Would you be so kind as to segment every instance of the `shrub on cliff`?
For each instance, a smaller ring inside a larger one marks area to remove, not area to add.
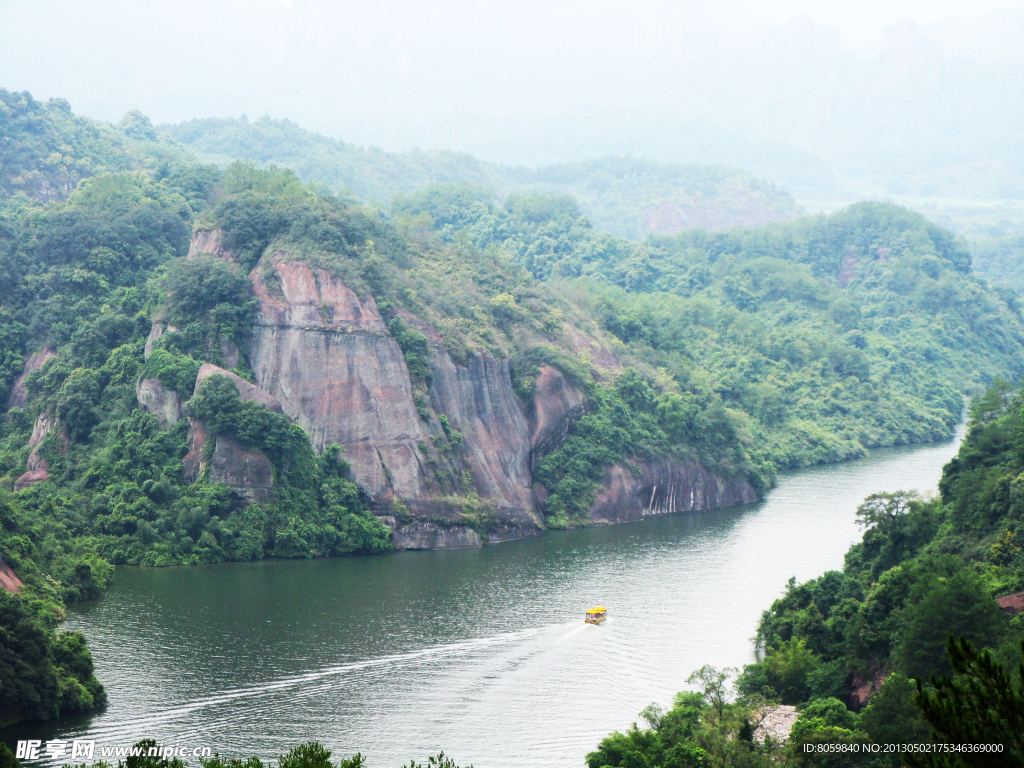
[[[364,507],[357,486],[343,477],[340,447],[330,447],[318,458],[307,434],[281,414],[273,412],[258,402],[242,400],[235,385],[225,376],[215,375],[203,380],[196,394],[186,405],[189,415],[202,422],[208,430],[208,446],[212,446],[217,435],[224,434],[260,449],[275,467],[274,502],[265,510],[252,510],[241,528],[251,533],[262,528],[262,547],[257,556],[268,554],[290,557],[351,554],[356,552],[375,553],[391,550],[390,532]],[[217,529],[209,531],[216,540],[225,536],[237,525],[230,517],[220,533]]]
[[[87,712],[104,703],[106,696],[102,686],[94,676],[92,660],[83,636],[76,632],[56,633],[58,614],[54,606],[42,601],[10,594],[0,589],[0,666],[0,688],[4,693],[3,703],[0,707],[0,722],[24,719],[52,719],[63,715]]]

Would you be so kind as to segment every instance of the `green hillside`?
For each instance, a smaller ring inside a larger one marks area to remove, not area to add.
[[[371,147],[359,147],[305,130],[291,122],[264,117],[250,122],[246,119],[198,119],[175,125],[161,126],[161,130],[206,161],[224,165],[235,159],[250,160],[264,167],[272,163],[293,169],[304,180],[321,183],[335,192],[348,191],[362,201],[385,206],[395,194],[412,192],[429,183],[469,183],[489,189],[493,195],[502,199],[512,190],[529,188],[548,193],[574,195],[597,228],[638,240],[652,232],[673,232],[694,226],[720,230],[737,225],[752,225],[794,218],[799,213],[790,195],[739,170],[721,166],[665,164],[631,157],[613,157],[529,169],[485,162],[467,154],[448,151],[387,152]]]
[[[442,237],[500,251],[597,319],[654,378],[662,369],[676,381],[713,390],[737,417],[750,443],[778,469],[862,456],[866,448],[937,439],[949,434],[962,413],[962,393],[978,392],[996,376],[1019,376],[1024,368],[1021,304],[1013,292],[991,289],[970,274],[970,255],[963,244],[916,213],[890,204],[862,203],[828,216],[805,217],[793,222],[714,234],[699,230],[633,243],[595,230],[570,198],[514,193],[503,206],[492,203],[485,192],[464,186],[434,186],[394,201],[395,214],[427,220]]]
[[[549,529],[583,524],[611,465],[666,459],[698,465],[717,476],[766,490],[778,469],[858,456],[868,447],[934,439],[951,433],[964,401],[996,376],[1018,377],[1024,360],[1024,322],[1014,293],[991,290],[970,275],[969,254],[949,233],[896,206],[864,203],[830,216],[718,233],[696,230],[637,243],[596,229],[573,196],[526,189],[497,200],[493,189],[471,184],[432,184],[395,196],[387,215],[280,168],[260,170],[254,164],[206,165],[155,132],[143,116],[131,112],[117,128],[74,117],[60,104],[2,92],[8,118],[0,204],[0,399],[5,405],[0,431],[0,555],[25,584],[20,597],[4,596],[5,624],[27,629],[1,639],[0,687],[18,692],[0,719],[45,718],[92,709],[104,697],[81,639],[55,631],[63,604],[99,594],[111,577],[111,564],[151,565],[376,553],[392,549],[390,534],[332,446],[317,454],[306,431],[260,402],[243,399],[225,376],[212,376],[194,393],[197,370],[204,361],[228,367],[226,349],[236,348],[233,375],[252,380],[246,349],[256,306],[250,269],[274,291],[272,259],[300,258],[374,303],[406,365],[416,407],[438,450],[423,449],[462,524],[487,533],[496,514],[467,490],[463,436],[430,405],[432,343],[463,364],[474,354],[508,361],[515,393],[526,412],[542,365],[556,369],[586,402],[561,442],[530,469],[546,500],[538,512]],[[182,460],[190,449],[186,419],[167,429],[138,405],[139,379],[158,380],[205,429],[265,455],[275,482],[270,499],[240,507],[225,484],[186,480]],[[219,230],[231,258],[184,258],[195,228]],[[551,171],[557,183],[593,185],[600,164]],[[143,351],[154,320],[169,325],[147,360]],[[13,684],[28,669],[46,681],[26,689]],[[58,144],[69,163],[49,167],[46,152]],[[706,191],[720,183],[715,171],[702,171]],[[40,482],[15,490],[18,479],[31,474]]]
[[[1024,472],[1024,390],[1000,381],[972,403],[967,436],[956,457],[945,466],[936,499],[903,492],[870,495],[857,511],[864,537],[847,552],[844,568],[800,584],[791,579],[782,597],[763,613],[755,640],[760,661],[745,667],[730,698],[730,671],[704,667],[687,680],[697,691],[680,693],[667,713],[653,705],[641,713],[649,726],[609,735],[587,759],[590,768],[630,768],[635,765],[680,766],[729,765],[875,768],[1018,765],[1024,757],[1020,708],[1024,697],[1024,616],[1002,610],[997,597],[1024,594],[1024,537],[1020,485]],[[800,707],[787,744],[755,737],[754,727],[780,703]],[[916,749],[914,745],[949,744],[949,751]]]

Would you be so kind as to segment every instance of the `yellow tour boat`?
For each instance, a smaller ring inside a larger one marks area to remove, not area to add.
[[[599,624],[605,621],[607,617],[607,609],[601,606],[597,606],[587,611],[585,619],[585,623],[595,624]]]

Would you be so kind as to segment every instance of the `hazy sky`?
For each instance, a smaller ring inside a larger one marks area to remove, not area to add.
[[[957,152],[965,128],[950,124],[949,116],[988,114],[988,119],[1016,125],[1017,113],[1000,111],[1022,91],[1013,74],[995,82],[982,72],[977,83],[960,79],[952,96],[942,73],[941,52],[1024,63],[1024,0],[515,0],[360,0],[0,0],[0,87],[29,91],[37,98],[64,97],[81,114],[114,122],[135,107],[159,123],[209,116],[270,115],[349,141],[392,149],[457,147],[489,159],[534,163],[625,151],[673,160],[724,162],[770,170],[773,163],[805,168],[826,162],[855,168],[863,160],[842,156],[857,137],[835,132],[879,113],[894,115],[899,125],[864,124],[870,140],[935,129],[936,164],[991,159]],[[906,17],[917,21],[917,32],[906,26],[883,40],[884,30]],[[935,113],[944,125],[923,126],[918,118]],[[1007,133],[1006,146],[1021,143]]]
[[[1024,6],[1021,0],[741,0],[738,4],[748,8],[769,21],[780,23],[794,16],[806,14],[819,24],[835,27],[858,40],[878,37],[882,29],[904,18],[914,19],[919,25],[961,15],[986,13],[994,10]]]
[[[643,56],[646,36],[659,27],[658,15],[671,6],[714,7],[716,3],[690,0],[590,0],[508,0],[340,2],[321,0],[0,0],[0,87],[31,91],[38,97],[66,96],[74,107],[98,118],[115,119],[127,109],[138,105],[160,121],[212,114],[261,113],[276,105],[276,116],[315,120],[321,130],[331,130],[327,122],[314,119],[317,110],[282,99],[280,74],[287,71],[293,89],[302,90],[296,78],[328,86],[341,80],[347,97],[362,86],[390,91],[374,95],[383,100],[407,98],[403,83],[435,66],[437,78],[465,79],[476,64],[486,70],[490,44],[507,28],[512,61],[529,70],[533,54],[564,44],[570,57],[601,48],[631,48]],[[803,13],[819,24],[839,28],[845,45],[861,51],[880,38],[884,28],[908,16],[923,24],[954,16],[1024,6],[1024,0],[744,0],[718,4],[721,13],[739,5],[775,25]],[[449,62],[461,49],[478,60],[463,58],[453,71]],[[346,72],[329,69],[344,64]],[[353,55],[339,55],[340,46]],[[279,112],[295,106],[294,114]]]

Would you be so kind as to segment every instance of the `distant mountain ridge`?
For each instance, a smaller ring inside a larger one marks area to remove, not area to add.
[[[536,169],[486,162],[468,154],[445,150],[389,152],[373,147],[360,147],[307,130],[288,120],[275,120],[265,116],[251,122],[246,118],[207,118],[159,127],[161,131],[207,161],[223,164],[235,159],[248,160],[264,166],[275,164],[290,168],[307,181],[323,183],[334,191],[347,189],[365,202],[387,203],[395,194],[413,192],[428,183],[468,183],[493,189],[497,197],[522,188],[575,196],[596,227],[630,239],[640,239],[649,234],[671,234],[691,227],[717,230],[791,220],[801,213],[790,194],[743,171],[718,165],[672,164],[626,156],[610,157],[545,166]]]

